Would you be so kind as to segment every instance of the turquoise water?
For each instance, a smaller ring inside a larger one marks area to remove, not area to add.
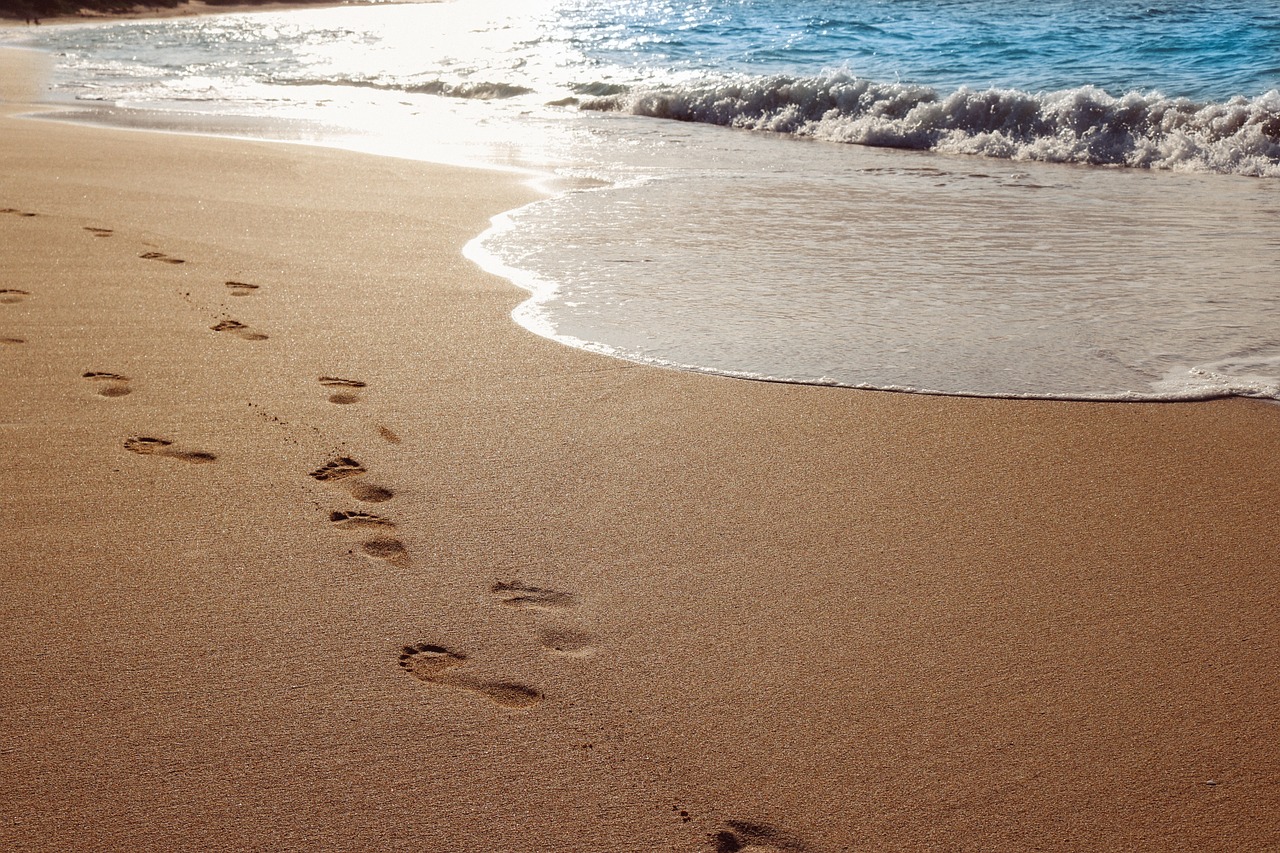
[[[58,58],[50,99],[75,108],[65,118],[167,129],[287,138],[400,156],[522,170],[577,187],[502,218],[468,252],[532,291],[515,318],[534,331],[575,346],[645,362],[748,377],[936,393],[1091,399],[1192,399],[1227,394],[1280,398],[1280,24],[1280,7],[1255,0],[1206,3],[989,0],[715,0],[681,3],[652,0],[461,0],[439,4],[374,6],[11,30],[0,38],[33,42]]]
[[[586,55],[613,65],[759,75],[817,76],[836,68],[873,81],[921,84],[945,91],[961,88],[1013,88],[1033,93],[1093,86],[1117,96],[1134,90],[1207,101],[1258,95],[1280,86],[1280,6],[1258,0],[1215,0],[1211,2],[1140,0],[880,0],[800,2],[785,0],[722,0],[679,4],[664,0],[635,0],[625,3],[574,2],[562,5],[559,14],[568,39]]]

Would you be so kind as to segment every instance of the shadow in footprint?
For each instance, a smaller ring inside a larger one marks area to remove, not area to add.
[[[509,607],[539,609],[560,609],[573,606],[576,602],[576,596],[570,592],[532,586],[518,580],[510,582],[496,582],[491,588],[491,592],[498,597],[501,604]]]
[[[727,828],[713,835],[715,853],[737,853],[741,851],[788,851],[792,853],[802,853],[809,848],[793,835],[763,823],[734,820],[730,820],[725,822]]]
[[[104,228],[92,227],[87,226],[83,229],[96,237],[103,238],[113,236],[113,230]]]
[[[212,331],[230,333],[242,339],[252,341],[259,341],[268,339],[268,335],[256,331],[241,322],[230,319],[224,319],[210,327]]]
[[[353,390],[366,387],[366,383],[359,380],[344,379],[336,377],[324,376],[317,379],[321,385],[331,389],[339,389],[333,391],[328,398],[329,402],[337,404],[352,404],[360,401],[360,397]]]
[[[592,646],[593,637],[586,632],[568,629],[553,628],[539,630],[537,635],[540,643],[546,650],[560,654],[584,657],[590,655],[594,650]]]
[[[25,339],[9,337],[0,337],[0,345],[18,345],[26,343]]]
[[[177,265],[185,263],[185,260],[173,257],[157,251],[150,251],[139,254],[139,258],[159,261],[164,263]]]
[[[30,295],[29,291],[11,288],[0,289],[0,303],[6,303],[11,304],[20,302]]]
[[[228,281],[224,283],[232,296],[241,297],[249,296],[259,289],[260,285],[233,281]]]
[[[543,697],[539,691],[517,682],[483,680],[455,672],[456,668],[464,665],[467,659],[465,655],[442,646],[425,643],[407,645],[402,648],[399,658],[399,666],[415,678],[423,682],[468,690],[485,696],[499,705],[510,708],[527,708],[536,705]]]
[[[108,372],[89,371],[82,374],[83,378],[89,380],[97,385],[97,395],[105,397],[118,397],[128,395],[132,390],[128,387],[130,379],[126,376]]]
[[[25,211],[13,208],[0,208],[0,214],[4,214],[13,215],[21,217],[35,217],[39,215],[33,212]]]
[[[391,500],[395,493],[390,488],[368,483],[356,483],[351,485],[349,492],[355,499],[365,503],[381,503]]]
[[[398,565],[402,565],[407,562],[408,554],[407,548],[400,540],[392,538],[375,538],[362,543],[361,548],[364,554],[372,559],[383,560]]]
[[[164,439],[149,437],[134,436],[124,441],[124,447],[131,452],[143,455],[151,455],[171,458],[186,462],[199,464],[213,462],[217,458],[214,454],[202,451],[187,451],[173,446],[173,442]]]

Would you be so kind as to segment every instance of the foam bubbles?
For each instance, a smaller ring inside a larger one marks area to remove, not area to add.
[[[1221,103],[1196,104],[1185,98],[1167,98],[1157,93],[1129,92],[1117,98],[1092,86],[1040,94],[1004,89],[973,90],[965,88],[946,94],[925,86],[878,83],[837,72],[815,77],[776,76],[740,79],[706,86],[666,87],[586,99],[581,108],[735,127],[853,144],[977,155],[1003,159],[1228,173],[1260,177],[1280,177],[1280,91],[1273,90],[1254,98],[1236,97]]]

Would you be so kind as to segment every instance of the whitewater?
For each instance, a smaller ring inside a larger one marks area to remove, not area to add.
[[[1106,400],[1185,400],[1231,394],[1280,399],[1280,10],[1257,0],[1161,3],[994,0],[707,0],[699,3],[459,0],[440,4],[319,9],[8,31],[3,37],[52,51],[58,62],[50,96],[72,120],[286,139],[555,177],[550,198],[504,216],[467,250],[472,258],[531,291],[515,318],[530,329],[566,343],[641,362],[761,379],[948,394]]]

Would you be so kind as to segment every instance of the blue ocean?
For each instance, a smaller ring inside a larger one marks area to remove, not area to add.
[[[1280,399],[1280,16],[1280,6],[1263,0],[1192,2],[1061,0],[526,0],[456,0],[447,3],[359,6],[9,30],[4,37],[50,51],[58,65],[48,93],[63,118],[170,130],[266,137],[517,171],[547,187],[548,199],[502,216],[468,250],[474,259],[531,291],[515,318],[539,334],[622,358],[743,377],[934,393],[1111,400],[1177,400],[1236,394]]]

